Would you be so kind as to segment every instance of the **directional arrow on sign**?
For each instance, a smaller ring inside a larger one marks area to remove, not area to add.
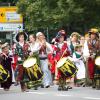
[[[0,16],[3,17],[4,17],[4,13],[1,13]]]

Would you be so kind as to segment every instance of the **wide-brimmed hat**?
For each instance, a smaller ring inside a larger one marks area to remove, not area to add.
[[[80,34],[78,32],[73,32],[71,35],[71,39],[75,34],[79,40],[80,37]]]
[[[94,34],[98,37],[99,37],[99,30],[96,28],[92,28],[88,31],[89,35]]]
[[[99,32],[98,29],[94,28],[91,28],[89,31],[89,33],[93,33],[94,34]]]
[[[15,39],[18,43],[19,40],[19,36],[21,35],[24,35],[24,39],[25,41],[28,40],[28,36],[26,32],[20,32],[15,35]]]

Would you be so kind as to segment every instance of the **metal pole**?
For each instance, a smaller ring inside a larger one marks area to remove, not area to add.
[[[47,26],[47,33],[46,31],[47,35],[47,40],[49,43],[49,30]]]

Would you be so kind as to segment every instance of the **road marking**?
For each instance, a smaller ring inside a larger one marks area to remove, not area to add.
[[[56,96],[64,96],[69,97],[73,95],[61,94],[56,94]]]
[[[73,95],[67,94],[55,93],[51,95],[53,95],[53,96],[66,97],[74,97]],[[31,94],[44,95],[49,94],[45,92],[40,92],[28,91],[30,92],[25,92]],[[100,100],[100,98],[92,97],[86,97],[74,96],[77,97],[78,97],[89,100]]]
[[[100,98],[90,97],[82,97],[85,99],[96,100],[100,100]]]
[[[43,92],[30,92],[32,91],[26,93],[32,93],[30,94],[34,93],[32,94],[38,94],[42,95],[43,94],[47,94]]]
[[[4,88],[0,88],[2,90]]]

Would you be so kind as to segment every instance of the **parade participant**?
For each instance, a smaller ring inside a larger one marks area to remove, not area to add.
[[[81,37],[80,42],[80,43],[82,46],[82,48],[84,60],[86,73],[86,79],[85,77],[86,82],[85,80],[85,86],[90,86],[91,85],[91,81],[89,77],[88,66],[88,58],[90,54],[89,53],[88,42],[89,38],[89,34],[87,32],[84,37],[85,38]],[[81,40],[82,39],[84,40]],[[84,42],[81,42],[82,41]]]
[[[23,65],[24,60],[28,57],[28,47],[29,47],[28,43],[25,42],[25,41],[27,38],[27,34],[23,32],[19,32],[15,37],[17,42],[19,43],[16,44],[15,53],[18,57],[17,68],[18,73],[17,71],[17,74],[16,79],[19,83],[20,82],[22,92],[27,91],[27,88],[25,83],[27,80],[25,76],[26,76],[25,73],[25,71]]]
[[[15,53],[16,46],[16,42],[13,42],[12,47],[12,56],[13,54],[12,59],[12,67],[13,77],[15,87],[16,86],[20,84],[16,81],[16,75],[17,71],[16,73],[17,69],[17,65],[18,57]]]
[[[85,39],[84,35],[83,37],[82,35],[80,38],[80,46],[81,44],[83,48],[84,47]]]
[[[50,52],[52,52],[52,48],[50,44],[47,42],[46,41],[44,34],[42,32],[38,32],[36,35],[37,39],[37,41],[41,47],[39,51],[40,65],[44,75],[43,78],[43,86],[47,88],[50,87],[50,86],[52,82],[51,73],[48,67],[48,58],[47,57]]]
[[[52,77],[53,82],[56,80],[55,76],[55,72],[56,68],[55,70],[56,66],[55,68],[57,62],[56,61],[56,57],[55,59],[57,48],[55,38],[53,38],[51,44],[53,51],[54,52],[49,53],[48,56],[49,66],[51,71]],[[55,83],[53,83],[53,84],[54,84]]]
[[[97,90],[100,90],[100,50],[97,52],[96,59],[95,59],[95,71],[94,72],[95,87]],[[100,48],[99,48],[100,49]]]
[[[98,30],[94,28],[92,28],[92,30],[91,28],[89,32],[90,38],[88,41],[88,43],[89,51],[90,55],[88,59],[88,65],[89,77],[92,81],[92,87],[95,88],[96,87],[94,75],[95,65],[94,63],[95,57],[97,53],[100,49],[99,47],[100,43],[99,45],[98,34]]]
[[[71,50],[71,56],[73,54],[75,46],[78,44],[79,44],[79,40],[80,36],[79,33],[75,32],[73,32],[70,37],[71,39],[69,43],[68,41],[68,44]]]
[[[75,50],[73,54],[73,59],[76,66],[78,70],[76,74],[76,80],[75,78],[76,84],[76,86],[82,86],[80,85],[85,86],[85,65],[83,61],[83,58],[84,60],[82,53],[83,55],[82,49],[82,45],[76,45],[75,48]]]
[[[9,76],[5,82],[1,83],[1,87],[4,88],[5,91],[8,91],[9,90],[11,85],[12,85],[12,74],[11,63],[12,59],[9,55],[9,50],[8,43],[4,43],[2,46],[1,60],[1,65],[3,66],[5,70],[9,72],[10,75]]]
[[[41,47],[37,41],[36,43],[36,38],[34,34],[30,34],[32,35],[29,35],[29,51],[30,51],[29,55],[37,58],[37,62],[39,66],[40,64],[39,55],[39,51]]]
[[[36,43],[36,38],[34,34],[30,34],[29,37],[29,50],[30,54],[29,52],[30,57],[33,57],[37,59],[37,63],[40,68],[40,62],[39,55],[39,51],[41,47],[37,41]],[[40,82],[35,84],[36,83],[34,83],[31,81],[28,82],[29,85],[28,86],[29,88],[33,88],[33,86],[35,90],[37,90],[39,85],[42,84]],[[31,84],[31,85],[30,86],[30,84]]]
[[[56,45],[57,47],[56,57],[56,61],[59,61],[60,59],[61,58],[66,57],[70,55],[70,53],[66,40],[65,42],[66,38],[66,34],[64,34],[60,33],[59,37],[56,39],[58,40]],[[64,73],[60,72],[59,68],[58,71],[58,76],[57,74],[58,80],[58,86],[59,84],[58,89],[59,91],[64,90],[62,91],[66,91],[69,89],[67,88],[66,87],[66,77],[62,74]]]

